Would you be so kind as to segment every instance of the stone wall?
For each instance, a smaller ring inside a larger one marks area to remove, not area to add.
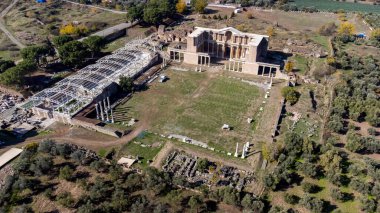
[[[74,118],[75,119],[71,119],[71,125],[82,127],[90,130],[95,131],[118,138],[122,136],[122,133],[119,132],[105,127],[99,126],[98,126],[94,124],[79,120]]]

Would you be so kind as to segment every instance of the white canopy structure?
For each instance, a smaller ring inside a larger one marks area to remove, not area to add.
[[[26,108],[39,106],[46,109],[65,114],[70,116],[74,115],[84,107],[93,101],[97,97],[109,86],[113,83],[118,83],[120,75],[134,78],[151,65],[152,61],[157,55],[155,51],[157,49],[149,42],[149,38],[134,40],[126,44],[123,48],[119,49],[112,54],[99,59],[95,64],[87,66],[76,73],[60,81],[52,87],[43,90],[31,97],[29,102],[24,105]]]

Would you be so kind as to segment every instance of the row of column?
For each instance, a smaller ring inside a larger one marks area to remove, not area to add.
[[[170,59],[178,62],[181,62],[181,53],[176,51],[170,51]]]
[[[163,61],[161,65],[161,68],[165,68],[167,65],[167,59],[163,58]]]
[[[110,105],[109,97],[106,97],[108,98],[102,100],[95,104],[96,111],[96,115],[97,119],[102,120],[100,121],[114,123],[113,111]]]
[[[241,72],[242,70],[242,62],[238,61],[228,61],[228,66],[226,62],[225,66],[225,70],[232,71],[236,71]]]
[[[265,73],[265,68],[267,68],[267,66],[264,66],[260,65],[259,68],[259,70],[261,66],[262,68],[262,74],[261,72],[260,76],[266,76],[275,77],[276,75],[277,68],[275,67],[269,67],[269,73]],[[273,73],[272,74],[272,69],[275,69]],[[259,71],[258,74],[259,76]]]
[[[231,49],[230,54],[230,58],[232,59],[236,59],[245,58],[245,55],[247,48],[243,47],[236,46],[232,46]]]
[[[219,58],[225,58],[226,49],[226,45],[224,44],[213,43],[207,42],[207,49],[204,45],[203,48],[204,49],[199,52],[202,52],[216,54],[216,57]],[[245,58],[246,53],[247,49],[246,47],[236,46],[231,46],[230,55],[229,57],[232,59],[234,58],[236,59]]]
[[[200,55],[199,57],[198,55],[198,64],[205,66],[211,67],[210,66],[210,56],[204,56]]]

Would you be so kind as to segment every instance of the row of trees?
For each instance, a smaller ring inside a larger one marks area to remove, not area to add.
[[[348,118],[360,122],[365,121],[369,122],[372,126],[377,127],[380,125],[380,102],[377,95],[378,91],[377,85],[380,83],[380,71],[379,66],[375,60],[371,57],[366,57],[362,58],[356,57],[350,57],[345,53],[338,52],[337,57],[342,65],[347,63],[347,69],[352,69],[354,73],[343,76],[343,80],[335,89],[336,96],[333,102],[333,106],[329,126],[332,131],[340,133],[345,132],[344,123],[344,118]]]
[[[123,172],[122,168],[112,160],[108,162],[95,156],[89,152],[80,148],[66,144],[57,144],[49,139],[38,144],[34,143],[25,146],[24,151],[14,164],[15,175],[6,177],[4,188],[0,191],[0,211],[7,209],[11,210],[17,206],[30,210],[27,204],[33,201],[35,196],[42,195],[51,201],[70,209],[75,209],[79,212],[165,212],[172,208],[185,210],[190,209],[199,212],[205,210],[210,207],[205,203],[213,202],[216,206],[220,202],[256,212],[263,212],[265,204],[250,194],[239,192],[235,189],[228,187],[210,191],[208,187],[198,187],[202,194],[197,194],[178,187],[177,185],[191,187],[184,178],[175,177],[168,173],[162,172],[150,167],[144,170],[142,174],[132,172],[128,173]],[[55,185],[58,178],[61,182],[69,181],[85,193],[74,197],[69,188],[57,193]],[[201,168],[207,167],[209,161],[205,160]],[[166,199],[170,202],[161,202]]]
[[[336,187],[330,189],[330,196],[335,200],[339,202],[344,202],[354,199],[354,195],[350,193],[344,193],[338,187],[349,186],[363,195],[357,197],[361,198],[363,211],[372,212],[366,209],[369,202],[372,206],[371,209],[375,209],[380,196],[380,183],[379,185],[380,164],[370,159],[366,159],[366,163],[362,165],[348,161],[347,154],[338,150],[334,145],[338,143],[338,137],[330,137],[324,145],[319,145],[307,138],[302,138],[296,133],[288,133],[285,138],[283,145],[276,144],[267,150],[268,153],[264,156],[270,161],[274,161],[278,162],[278,166],[274,169],[273,173],[269,173],[263,177],[263,181],[266,186],[274,191],[285,189],[294,184],[299,185],[302,180],[302,176],[314,179],[320,179],[325,178]],[[301,185],[307,196],[302,199],[292,194],[284,194],[284,200],[288,203],[293,204],[299,204],[314,212],[322,212],[326,210],[328,202],[314,197],[311,195],[318,192],[322,189],[317,185],[303,181]]]
[[[134,3],[128,7],[128,12],[127,16],[130,21],[143,21],[149,24],[157,25],[162,22],[165,18],[172,17],[176,12],[181,13],[185,13],[187,9],[186,1],[182,0],[177,1],[175,0],[150,0],[146,3]],[[197,12],[204,13],[206,7],[209,1],[205,0],[192,0],[191,3],[192,8]]]
[[[42,68],[47,66],[50,60],[54,59],[57,53],[63,64],[68,66],[77,68],[84,65],[88,60],[98,56],[100,56],[101,50],[106,46],[103,38],[99,36],[91,36],[83,40],[83,42],[77,41],[70,36],[66,35],[54,37],[53,39],[53,43],[48,42],[46,44],[30,46],[21,50],[22,62],[15,65],[14,61],[0,60],[0,83],[10,86],[15,85],[19,87],[23,86],[25,82],[25,76],[33,72],[38,68]]]

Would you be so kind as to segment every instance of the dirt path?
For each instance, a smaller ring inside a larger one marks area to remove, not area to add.
[[[280,91],[282,87],[284,87],[285,83],[277,83],[279,84],[274,84],[270,92],[269,98],[267,99],[260,117],[259,116],[259,121],[256,126],[256,130],[254,131],[253,140],[254,142],[265,141],[265,142],[272,141],[272,133],[274,130],[276,122],[277,124],[278,118],[276,116],[281,109],[282,108],[281,101],[282,97]]]
[[[167,142],[161,150],[155,157],[150,165],[150,166],[154,167],[158,169],[161,169],[161,164],[170,153],[173,149],[174,147],[173,143]]]
[[[9,31],[8,30],[4,24],[4,19],[3,19],[6,15],[19,0],[13,0],[11,4],[0,13],[0,30],[4,32],[7,37],[20,48],[24,48],[26,46],[20,42],[17,38],[13,36],[13,34]]]

